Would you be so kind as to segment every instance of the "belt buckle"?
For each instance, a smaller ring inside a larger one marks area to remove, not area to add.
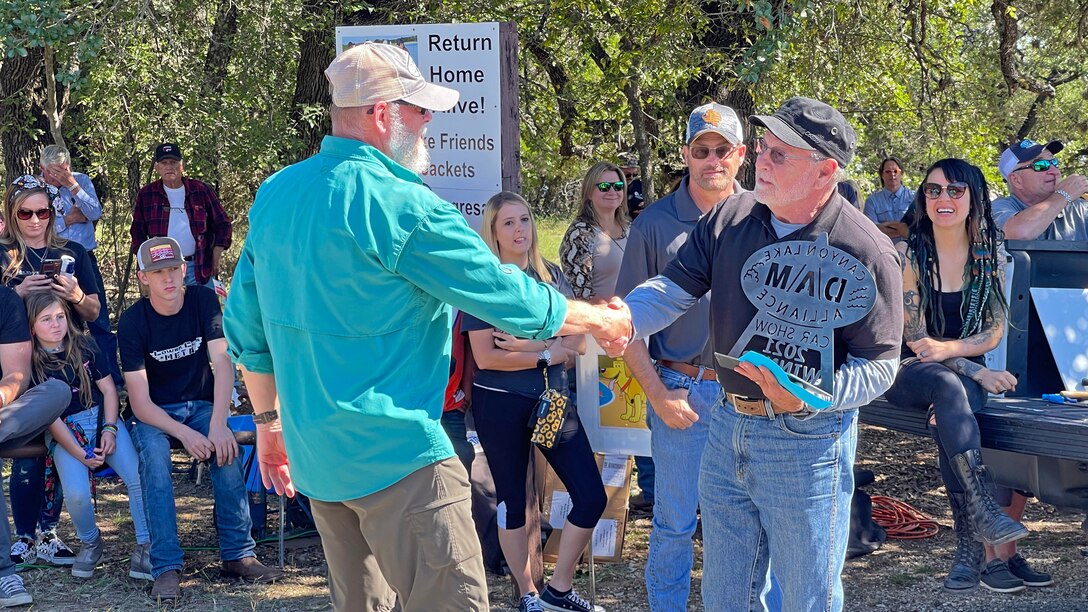
[[[769,401],[765,400],[749,398],[735,394],[730,394],[732,403],[736,412],[750,416],[754,416],[765,417],[774,421],[775,414]],[[739,407],[742,402],[745,405],[743,410]]]

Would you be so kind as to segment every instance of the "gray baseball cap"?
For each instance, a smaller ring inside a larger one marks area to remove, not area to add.
[[[740,145],[744,140],[743,128],[739,118],[734,110],[730,107],[715,103],[709,103],[695,108],[689,116],[686,133],[685,142],[688,146],[699,137],[707,133],[716,133],[720,135],[733,145]]]

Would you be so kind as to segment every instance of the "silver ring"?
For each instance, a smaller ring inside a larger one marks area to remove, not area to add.
[[[926,352],[925,351],[921,351],[923,352],[920,352],[919,356],[923,358],[926,356]]]

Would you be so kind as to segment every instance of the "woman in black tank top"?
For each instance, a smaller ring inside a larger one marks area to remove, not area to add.
[[[1005,329],[1007,306],[1003,295],[1004,257],[998,251],[1000,236],[991,216],[989,191],[980,169],[960,159],[944,159],[930,166],[915,198],[915,215],[906,241],[897,245],[903,262],[904,340],[901,368],[886,398],[899,407],[930,410],[930,429],[937,443],[940,469],[953,513],[958,544],[952,568],[944,584],[946,590],[959,592],[972,591],[981,583],[990,589],[1005,592],[1024,589],[1023,582],[1011,574],[1000,553],[1015,549],[1012,543],[1028,534],[1024,526],[1006,514],[994,499],[993,486],[982,463],[980,435],[974,413],[985,405],[988,392],[998,394],[1014,389],[1017,381],[1009,372],[986,369],[983,355],[999,344]],[[984,551],[982,541],[993,548]]]

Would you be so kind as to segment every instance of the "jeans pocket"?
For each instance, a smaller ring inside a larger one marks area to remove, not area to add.
[[[778,428],[793,437],[804,439],[833,439],[839,437],[842,431],[842,415],[840,411],[821,414],[807,419],[799,419],[789,414],[780,415],[775,421]]]
[[[468,559],[482,554],[469,507],[470,495],[441,500],[439,505],[431,504],[415,511],[409,513],[408,519],[421,549],[421,554],[428,567],[435,569],[458,565]]]

